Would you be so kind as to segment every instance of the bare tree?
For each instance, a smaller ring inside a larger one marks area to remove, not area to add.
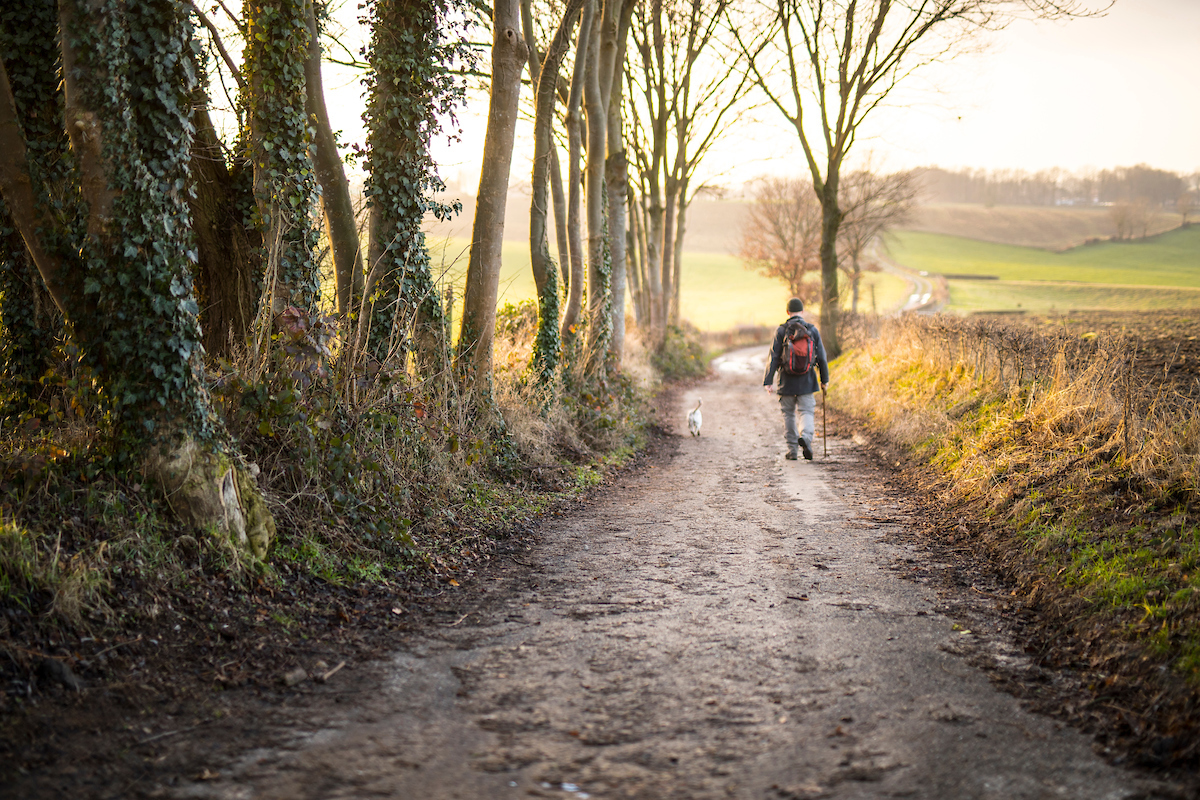
[[[1196,198],[1191,192],[1183,191],[1176,200],[1176,210],[1181,216],[1181,227],[1186,227],[1188,224],[1188,217],[1194,209],[1196,204]]]
[[[1108,213],[1109,218],[1114,227],[1114,237],[1117,241],[1132,237],[1133,223],[1132,219],[1133,213],[1132,204],[1123,202],[1111,206]]]
[[[645,221],[643,233],[646,255],[643,260],[649,308],[645,316],[653,333],[663,326],[662,244],[664,225],[664,211],[662,193],[662,170],[666,157],[667,127],[669,118],[666,46],[667,38],[663,23],[663,0],[650,0],[648,13],[640,14],[633,30],[639,58],[639,71],[630,70],[630,100],[637,98],[639,105],[631,106],[629,142],[635,157],[644,209]],[[634,83],[636,75],[644,76],[644,80]]]
[[[627,111],[630,122],[629,144],[641,194],[646,200],[645,230],[647,255],[644,271],[648,280],[650,309],[639,311],[639,316],[651,320],[652,331],[669,322],[678,322],[678,301],[687,210],[695,191],[703,187],[696,177],[704,158],[745,104],[746,70],[738,51],[724,48],[720,31],[727,0],[665,0],[637,7],[633,36],[639,59],[630,72]]]
[[[841,168],[864,122],[896,87],[924,65],[953,55],[968,37],[983,27],[1000,27],[1016,13],[1026,9],[1040,16],[1068,16],[1082,13],[1074,0],[820,0],[760,0],[758,13],[731,18],[734,35],[750,64],[756,84],[796,130],[822,211],[821,262],[822,288],[821,318],[823,342],[830,358],[840,354],[837,240],[845,212],[839,205]]]
[[[813,300],[814,277],[819,274],[822,214],[820,205],[807,179],[771,176],[759,179],[753,202],[742,229],[739,256],[747,269],[755,269],[765,276],[785,283],[793,296],[809,301]]]
[[[845,174],[842,181],[840,204],[845,215],[839,235],[839,264],[851,283],[851,312],[857,314],[860,284],[863,272],[872,268],[863,263],[863,255],[874,241],[892,229],[909,220],[918,195],[918,181],[912,171],[881,174],[868,167]]]
[[[1143,239],[1147,234],[1150,219],[1149,204],[1145,199],[1139,199],[1132,201],[1125,201],[1116,203],[1109,208],[1109,217],[1113,224],[1115,232],[1114,238],[1118,240],[1133,239],[1139,232]]]

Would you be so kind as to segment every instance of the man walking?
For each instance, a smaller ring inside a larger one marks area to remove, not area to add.
[[[787,303],[788,320],[777,329],[772,346],[770,358],[764,378],[764,389],[769,393],[775,390],[774,375],[779,372],[779,401],[785,422],[785,437],[788,447],[786,459],[797,460],[797,446],[806,460],[812,460],[812,446],[814,433],[815,391],[825,390],[829,380],[827,360],[818,329],[802,319],[803,302],[798,298],[792,298]],[[802,430],[798,436],[796,421],[796,408],[801,412]]]

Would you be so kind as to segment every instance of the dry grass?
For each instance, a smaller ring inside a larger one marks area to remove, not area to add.
[[[1030,467],[1052,463],[1060,452],[1079,462],[1113,461],[1147,492],[1147,498],[1200,500],[1195,477],[1200,461],[1196,400],[1169,393],[1134,368],[1138,344],[1130,338],[1047,333],[994,321],[937,317],[887,322],[877,337],[842,361],[856,389],[844,402],[849,409],[872,420],[901,443],[934,448],[956,482],[981,474],[995,487],[999,477],[1014,474],[1015,454],[1024,453]],[[951,435],[961,446],[950,449],[935,440]],[[1004,482],[1011,492],[1014,481]]]
[[[87,552],[63,552],[61,535],[52,541],[14,523],[6,522],[0,526],[0,602],[20,604],[23,599],[40,596],[45,600],[45,612],[49,617],[71,625],[81,625],[86,615],[108,611],[102,595],[109,584],[105,572],[108,565],[103,548],[92,548]]]
[[[838,364],[836,402],[921,458],[933,469],[922,479],[938,504],[979,520],[983,539],[1021,587],[1054,603],[1085,603],[1089,614],[1104,614],[1114,634],[1137,642],[1192,679],[1200,681],[1200,539],[1196,522],[1200,517],[1200,411],[1195,398],[1172,395],[1134,369],[1136,343],[1121,337],[1053,335],[995,322],[923,317],[892,322]],[[1159,621],[1153,631],[1137,627],[1148,618]]]
[[[931,534],[962,545],[954,525],[975,540],[969,549],[987,554],[1015,585],[1014,598],[1033,613],[1029,635],[1039,636],[1050,660],[1087,665],[1089,683],[1140,717],[1132,746],[1160,760],[1187,762],[1200,757],[1200,738],[1194,693],[1200,679],[1200,412],[1196,398],[1171,395],[1164,383],[1135,370],[1136,343],[1125,337],[1048,335],[1017,326],[949,318],[921,318],[888,322],[835,365],[835,402],[887,438],[908,448],[922,464],[909,475],[948,523]],[[1176,737],[1165,754],[1155,740],[1167,735]]]

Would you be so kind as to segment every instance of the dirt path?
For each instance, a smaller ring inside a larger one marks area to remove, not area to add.
[[[721,376],[682,397],[677,429],[684,434],[684,413],[703,394],[703,437],[683,439],[674,458],[628,476],[585,511],[546,527],[544,542],[520,557],[519,578],[497,578],[480,606],[416,639],[377,670],[360,670],[344,696],[277,712],[258,732],[263,747],[195,767],[155,795],[179,798],[688,798],[1122,798],[1172,796],[1152,780],[1109,766],[1093,753],[1088,738],[1049,719],[1023,711],[1015,699],[998,691],[964,655],[986,646],[999,660],[1018,658],[1001,634],[956,629],[934,587],[901,575],[919,571],[926,557],[897,535],[907,525],[907,510],[871,479],[859,450],[850,440],[832,439],[829,458],[808,463],[784,461],[778,405],[761,391],[759,351],[742,351],[720,361]]]

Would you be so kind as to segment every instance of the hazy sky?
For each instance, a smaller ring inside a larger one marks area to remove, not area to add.
[[[870,121],[868,136],[856,146],[860,156],[871,150],[878,161],[895,168],[932,164],[950,167],[1014,168],[1102,168],[1140,163],[1181,172],[1200,171],[1200,0],[1118,0],[1105,17],[1064,22],[1015,22],[1003,31],[985,36],[986,49],[928,69],[921,81],[937,87],[938,93],[924,92],[905,108],[880,108]],[[757,122],[734,131],[707,165],[720,181],[732,186],[761,173],[799,172],[802,164],[794,136],[771,109],[762,109]],[[477,182],[487,104],[486,97],[475,96],[460,115],[465,131],[462,143],[447,145],[440,139],[435,151],[445,178],[472,190]],[[347,141],[362,141],[360,92],[351,73],[338,75],[327,66],[326,79],[335,128],[341,128]],[[513,182],[528,182],[529,152],[519,152],[514,164]],[[748,148],[761,157],[749,161]]]
[[[1162,168],[1190,172],[1200,168],[1200,0],[1118,0],[1105,17],[1064,22],[1019,22],[990,37],[989,52],[956,60],[957,77],[946,81],[949,91],[940,108],[903,115],[899,128],[883,136],[894,156],[907,165],[930,163],[959,166],[1044,168],[1127,165],[1142,162]]]

